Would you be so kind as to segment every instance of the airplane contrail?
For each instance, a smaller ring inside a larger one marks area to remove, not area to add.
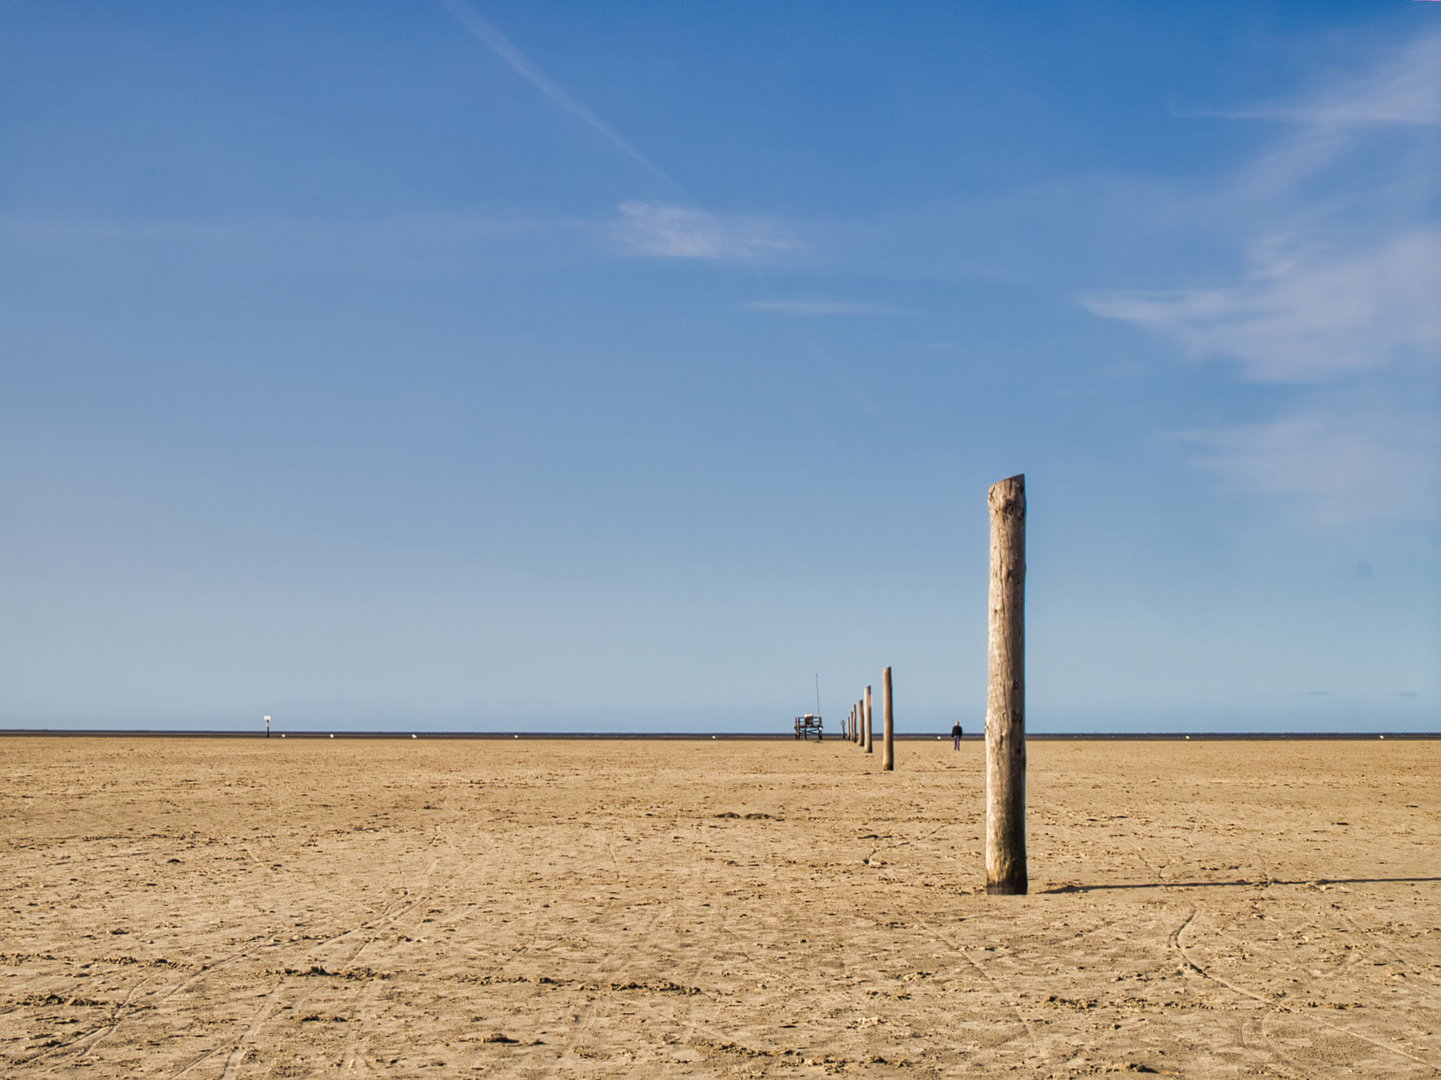
[[[672,187],[677,187],[670,178],[585,106],[552,81],[495,26],[485,19],[465,0],[441,0],[442,5],[451,15],[553,104],[581,121],[604,137],[624,154]]]

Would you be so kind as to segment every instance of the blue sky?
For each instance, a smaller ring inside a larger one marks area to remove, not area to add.
[[[0,726],[255,727],[266,712],[289,729],[771,730],[813,705],[814,676],[831,719],[892,664],[901,730],[979,728],[985,701],[986,486],[1024,471],[1029,492],[1028,697],[1032,731],[1441,729],[1441,4],[1419,2],[1147,4],[436,3],[4,3],[0,23]]]

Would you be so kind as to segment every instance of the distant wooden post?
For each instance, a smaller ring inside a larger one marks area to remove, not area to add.
[[[894,752],[893,741],[894,729],[891,667],[886,667],[882,674],[883,727],[883,748],[882,771],[894,771]]]
[[[1028,890],[1025,838],[1024,607],[1026,501],[1023,474],[995,483],[988,491],[990,523],[990,560],[988,618],[988,687],[986,721],[986,766],[987,788],[986,869],[988,894],[1025,895]]]
[[[874,753],[873,739],[872,696],[872,689],[869,685],[865,688],[864,699],[864,729],[865,749],[868,754]]]

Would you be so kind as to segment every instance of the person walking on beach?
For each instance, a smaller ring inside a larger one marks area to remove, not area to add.
[[[952,728],[951,733],[953,740],[953,749],[959,751],[963,732],[961,724],[958,721]]]

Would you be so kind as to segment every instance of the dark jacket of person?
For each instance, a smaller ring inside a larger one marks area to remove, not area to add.
[[[960,738],[963,734],[961,723],[956,723],[951,730],[951,736],[954,738]]]

